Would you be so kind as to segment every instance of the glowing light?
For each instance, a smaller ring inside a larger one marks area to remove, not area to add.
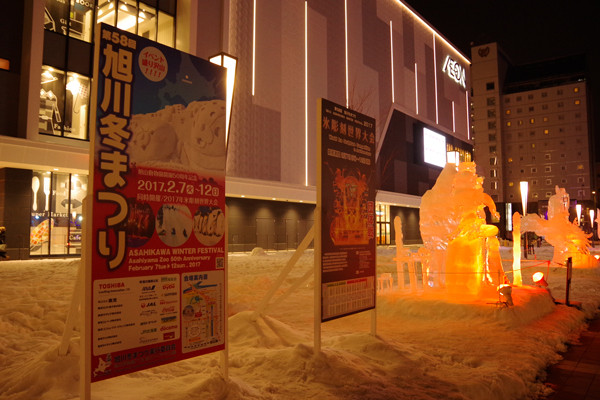
[[[390,22],[390,49],[391,71],[391,77],[392,99],[392,103],[396,102],[395,101],[394,77],[394,65],[393,44],[393,25],[391,19]]]
[[[543,273],[541,272],[537,272],[532,275],[532,279],[534,283],[535,284],[539,286],[547,287],[548,285],[547,281],[546,281]]]
[[[521,197],[523,209],[523,215],[525,216],[527,213],[527,206],[528,186],[528,182],[526,181],[521,181],[520,183],[520,187]]]
[[[456,124],[455,107],[455,103],[456,102],[452,101],[452,116],[453,132],[456,132]]]
[[[346,106],[348,109],[349,105],[349,87],[348,64],[348,21],[347,4],[347,0],[345,0],[344,4],[345,10],[345,61],[345,65],[346,71],[345,69],[346,89]]]
[[[256,51],[256,0],[254,0],[253,7],[253,24],[252,47],[252,96],[256,95],[255,94],[255,73]]]
[[[466,113],[467,133],[467,137],[469,141],[471,139],[470,134],[470,115],[469,108],[470,110],[469,100],[469,96],[468,91],[465,91],[465,107]]]
[[[577,204],[576,207],[576,211],[577,215],[578,225],[581,225],[581,218],[582,206],[581,204]]]
[[[419,112],[419,108],[418,89],[418,72],[417,63],[415,63],[415,100],[416,114],[420,113]]]
[[[424,162],[443,168],[446,164],[447,160],[446,147],[446,140],[445,136],[439,134],[427,128],[423,128],[423,146]]]
[[[305,1],[305,26],[304,35],[305,67],[305,186],[308,186],[308,8],[307,1]]]
[[[436,124],[439,123],[438,101],[438,95],[437,74],[437,70],[436,49],[436,44],[435,40],[436,36],[434,32],[433,34],[433,49],[434,57],[433,55],[434,65],[434,76],[435,98],[435,102],[436,120]]]
[[[460,84],[461,87],[466,88],[466,73],[465,68],[461,66],[458,62],[454,60],[447,54],[442,70],[444,72],[451,78],[456,82]]]
[[[593,231],[594,220],[594,216],[595,212],[594,209],[590,209],[589,212],[591,224],[592,230]]]

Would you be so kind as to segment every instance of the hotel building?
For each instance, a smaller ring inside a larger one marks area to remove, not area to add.
[[[472,47],[472,113],[474,148],[479,175],[485,177],[484,188],[497,204],[502,217],[501,232],[511,231],[511,215],[515,212],[522,213],[520,182],[528,182],[528,212],[546,215],[549,196],[555,195],[555,187],[565,188],[570,197],[572,211],[576,203],[583,203],[583,225],[589,227],[589,215],[587,211],[593,204],[594,191],[593,154],[588,116],[588,105],[585,73],[585,61],[583,56],[574,56],[515,67],[495,42]]]

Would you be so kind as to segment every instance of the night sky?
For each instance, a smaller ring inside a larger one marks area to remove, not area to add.
[[[597,154],[600,154],[600,76],[600,24],[600,0],[581,1],[559,0],[459,0],[450,1],[429,0],[405,0],[408,4],[469,58],[471,44],[477,45],[496,41],[515,65],[519,65],[556,58],[569,55],[586,54],[588,89],[592,96],[592,114],[596,116],[593,126]]]

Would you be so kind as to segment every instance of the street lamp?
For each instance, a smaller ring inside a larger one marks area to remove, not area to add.
[[[521,181],[520,184],[521,199],[522,203],[523,211],[523,216],[526,216],[527,212],[527,206],[528,186],[528,182],[526,181]],[[528,251],[528,247],[527,232],[524,232],[524,258],[529,258],[527,257]]]
[[[230,123],[230,120],[235,82],[237,62],[237,58],[223,52],[220,53],[209,58],[209,61],[220,66],[227,68],[226,89],[226,118],[225,142],[227,146]]]

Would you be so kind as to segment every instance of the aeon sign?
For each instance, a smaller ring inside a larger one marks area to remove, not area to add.
[[[442,70],[444,72],[450,77],[464,88],[466,89],[466,75],[465,68],[461,66],[458,62],[454,60],[448,55],[445,60]]]

